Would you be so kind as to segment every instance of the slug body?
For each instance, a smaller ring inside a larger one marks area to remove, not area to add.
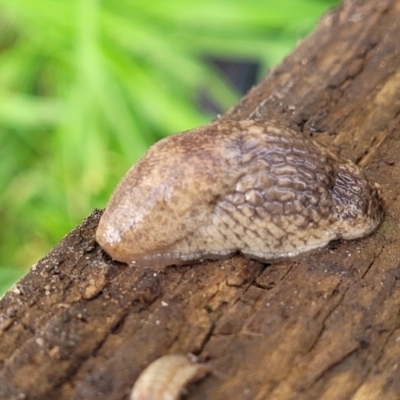
[[[194,362],[182,355],[166,355],[154,361],[141,373],[132,390],[130,400],[178,400],[184,390],[186,385],[202,378],[210,372],[210,368],[207,365]]]
[[[377,187],[369,182],[361,168],[352,162],[332,153],[324,147],[296,132],[273,123],[245,120],[241,121],[221,121],[163,139],[150,148],[146,155],[131,168],[116,188],[100,221],[96,236],[97,241],[114,259],[135,265],[158,266],[189,263],[206,259],[226,258],[238,252],[255,259],[269,261],[293,257],[301,253],[324,247],[332,240],[341,239],[349,240],[369,235],[383,219],[383,208]]]

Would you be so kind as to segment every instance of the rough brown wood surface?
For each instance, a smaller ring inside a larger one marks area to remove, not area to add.
[[[0,302],[0,399],[126,399],[139,373],[152,361],[165,354],[191,352],[207,359],[216,372],[189,387],[188,399],[380,399],[400,399],[400,232],[400,209],[398,199],[400,190],[400,0],[352,0],[324,16],[314,34],[302,42],[282,64],[270,71],[263,81],[221,118],[252,118],[277,120],[309,135],[363,165],[372,179],[381,185],[386,204],[386,217],[378,231],[371,237],[354,242],[343,243],[293,262],[265,265],[239,257],[222,262],[205,262],[199,265],[167,268],[160,270],[130,267],[110,261],[94,241],[94,234],[101,212],[95,211],[30,271]]]

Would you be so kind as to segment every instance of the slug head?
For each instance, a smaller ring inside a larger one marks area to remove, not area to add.
[[[199,128],[186,133],[165,138],[154,145],[148,151],[127,173],[118,185],[110,200],[100,221],[96,235],[96,240],[111,257],[120,261],[134,264],[141,263],[153,265],[180,262],[174,255],[167,255],[169,249],[186,240],[189,234],[200,227],[201,223],[209,220],[209,214],[213,206],[232,184],[231,179],[231,170],[237,162],[239,155],[238,146],[224,136],[229,133],[209,125],[207,129]]]

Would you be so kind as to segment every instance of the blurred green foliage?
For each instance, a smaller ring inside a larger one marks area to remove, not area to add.
[[[336,4],[337,0],[206,0],[198,1],[176,0],[0,0],[0,221],[0,292],[4,290],[55,244],[96,207],[104,207],[116,183],[132,163],[139,158],[153,142],[165,135],[185,130],[209,121],[215,116],[202,114],[196,107],[196,95],[204,88],[218,106],[225,109],[237,102],[240,97],[219,72],[204,61],[206,57],[253,60],[261,63],[264,72],[283,58],[294,46],[297,40],[313,28],[319,16],[328,8]]]

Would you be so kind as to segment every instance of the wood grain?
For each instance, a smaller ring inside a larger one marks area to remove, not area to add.
[[[272,71],[222,118],[242,120],[246,118],[271,119],[303,132],[364,166],[370,179],[381,185],[386,205],[385,220],[376,234],[361,241],[336,244],[317,254],[302,257],[295,262],[266,265],[240,257],[188,267],[170,267],[158,270],[131,267],[111,261],[95,243],[94,234],[101,212],[96,210],[30,271],[0,302],[0,399],[126,399],[139,373],[151,362],[162,355],[193,353],[206,360],[216,372],[189,387],[188,399],[330,399],[375,400],[400,399],[400,234],[397,228],[400,223],[400,40],[400,0],[344,1],[340,8],[325,15],[314,33],[299,44],[295,51]]]

